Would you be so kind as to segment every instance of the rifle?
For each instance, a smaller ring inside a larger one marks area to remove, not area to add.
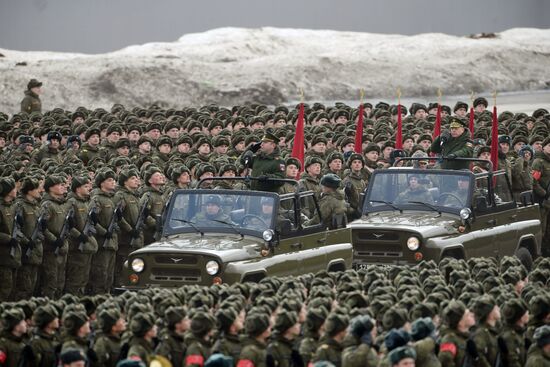
[[[29,245],[26,252],[25,256],[28,258],[31,254],[34,248],[34,246],[38,240],[43,240],[44,238],[43,232],[44,232],[46,225],[46,212],[43,210],[37,219],[37,221],[30,238]]]
[[[83,228],[82,233],[83,234],[88,237],[96,234],[96,230],[95,226],[97,223],[97,219],[98,209],[95,201],[92,200],[89,209],[87,216],[86,221]],[[83,251],[84,241],[80,241],[78,249],[79,251]]]
[[[11,236],[12,241],[13,240],[18,240],[18,238],[24,237],[24,234],[21,229],[24,218],[23,216],[21,207],[19,203],[16,204],[16,206],[15,213],[13,221]],[[10,257],[14,258],[16,253],[16,246],[12,245],[11,244],[10,253]]]
[[[118,227],[118,221],[122,218],[123,208],[122,209],[123,201],[119,201],[113,212],[113,214],[110,221],[107,229],[107,233],[112,235],[117,229]],[[110,238],[106,236],[102,246],[104,248],[107,246],[111,238]]]
[[[62,245],[64,240],[68,237],[71,227],[72,229],[72,225],[74,214],[74,208],[75,207],[71,206],[65,217],[63,225],[61,231],[59,235],[59,240],[61,240],[60,244],[57,246],[54,253],[57,255],[59,254],[59,250]]]
[[[145,221],[146,217],[149,215],[149,211],[148,207],[151,195],[150,192],[146,192],[146,197],[140,209],[137,221],[134,230],[141,230]],[[139,236],[137,237],[133,237],[131,238],[130,247],[135,247]]]

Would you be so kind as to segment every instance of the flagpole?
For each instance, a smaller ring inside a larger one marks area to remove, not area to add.
[[[398,108],[397,113],[398,111],[397,129],[395,147],[397,149],[402,149],[402,126],[401,105],[400,101],[401,95],[401,90],[399,87],[397,90],[398,104]]]
[[[362,152],[362,148],[363,126],[363,120],[364,108],[363,104],[365,92],[363,88],[361,88],[360,91],[360,102],[358,114],[358,118],[355,135],[355,142],[354,151],[357,153],[361,154]]]
[[[470,107],[469,126],[471,137],[473,140],[474,136],[474,131],[475,127],[474,120],[475,116],[474,109],[473,103],[474,105],[474,99],[475,95],[473,89],[470,94],[470,100],[471,104]]]

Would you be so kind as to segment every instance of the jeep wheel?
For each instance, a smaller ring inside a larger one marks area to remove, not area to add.
[[[530,252],[527,248],[523,247],[521,247],[516,251],[515,255],[521,262],[526,268],[528,272],[530,272],[532,268],[533,264],[533,260],[532,256]]]

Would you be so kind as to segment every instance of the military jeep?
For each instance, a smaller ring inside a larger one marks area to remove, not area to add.
[[[304,202],[313,202],[315,211],[319,214],[318,205],[312,191],[278,195],[270,192],[242,190],[226,190],[194,189],[190,190],[176,190],[171,197],[162,217],[162,227],[160,240],[130,254],[124,268],[122,289],[140,289],[148,287],[175,287],[187,284],[208,285],[223,283],[256,282],[267,276],[281,276],[296,275],[323,270],[332,271],[344,270],[352,266],[352,249],[350,232],[344,219],[336,230],[328,230],[319,225],[310,225],[300,213],[300,205]]]
[[[392,167],[386,170],[374,171],[365,193],[361,218],[349,224],[352,234],[355,267],[363,267],[370,263],[403,264],[416,264],[423,260],[433,260],[437,262],[446,257],[465,259],[473,257],[500,257],[515,254],[529,270],[534,258],[540,255],[541,233],[540,212],[531,192],[523,192],[519,198],[520,202],[515,201],[511,191],[509,178],[503,170],[493,172],[490,168],[485,172],[475,174],[467,170],[415,169],[408,167]],[[491,162],[483,161],[486,166]]]

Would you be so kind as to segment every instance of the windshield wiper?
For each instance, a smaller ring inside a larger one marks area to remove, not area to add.
[[[204,232],[202,231],[195,225],[197,223],[188,220],[176,218],[172,218],[170,219],[179,222],[185,223],[191,226],[196,232],[200,233],[201,237],[204,236]]]
[[[439,215],[441,215],[441,210],[436,207],[433,205],[425,202],[417,201],[408,201],[408,203],[419,204],[421,204],[433,210],[438,212]]]
[[[387,205],[391,207],[395,210],[401,211],[399,212],[402,213],[402,209],[393,203],[388,201],[380,200],[369,200],[369,202],[380,203],[386,204]]]
[[[231,227],[237,234],[241,236],[241,241],[244,237],[244,236],[234,224],[232,223],[221,220],[219,220],[211,219],[211,221],[227,225]]]

